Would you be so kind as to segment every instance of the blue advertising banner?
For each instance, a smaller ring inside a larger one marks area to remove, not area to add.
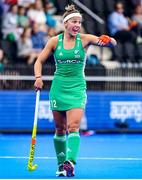
[[[88,124],[88,128],[101,129],[107,129],[120,128],[124,126],[125,128],[134,129],[142,129],[142,93],[140,92],[88,92],[88,101],[86,111],[87,120]]]
[[[90,91],[87,92],[88,98],[84,115],[81,125],[81,129],[95,129],[93,130],[106,129],[126,128],[131,129],[142,129],[142,92],[98,92]],[[0,91],[0,130],[31,130],[33,125],[34,114],[35,102],[35,91]],[[54,130],[54,122],[53,118],[52,113],[49,107],[49,99],[48,92],[42,90],[41,94],[39,106],[38,121],[38,130]]]

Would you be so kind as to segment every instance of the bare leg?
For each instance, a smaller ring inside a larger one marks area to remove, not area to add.
[[[66,112],[62,111],[53,111],[53,115],[55,122],[55,124],[56,134],[61,135],[65,135],[66,134],[67,126],[66,116]]]
[[[67,124],[69,133],[74,132],[78,132],[79,130],[80,125],[82,117],[83,117],[84,110],[82,109],[78,109],[80,108],[76,109],[72,109],[68,111],[67,112]]]

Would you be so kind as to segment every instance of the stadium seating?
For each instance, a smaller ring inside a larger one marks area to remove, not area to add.
[[[94,12],[97,15],[103,19],[105,23],[104,24],[100,24],[84,11],[80,8],[78,6],[78,8],[81,12],[83,15],[83,26],[85,30],[86,33],[90,33],[98,36],[102,34],[107,34],[109,35],[107,18],[110,13],[114,11],[114,5],[116,1],[117,0],[78,0],[82,3],[88,8]],[[2,47],[6,56],[10,61],[10,63],[15,63],[20,62],[17,58],[17,49],[16,42],[8,42],[7,40],[3,40],[2,38],[1,29],[1,22],[2,20],[0,16],[0,36]],[[138,43],[135,47],[133,44],[127,44],[125,48],[126,57],[120,57],[117,59],[120,63],[123,62],[123,58],[128,59],[132,59],[131,62],[136,62],[140,63],[142,58],[142,54],[141,50],[142,46],[142,43]],[[72,4],[74,2],[71,0],[57,0],[54,2],[53,0],[55,6],[57,10],[55,15],[59,15],[63,14],[65,8],[68,4]],[[120,1],[124,3],[125,9],[125,14],[130,17],[133,11],[133,7],[131,1],[128,2],[127,0],[122,0]],[[112,53],[114,51],[120,56],[122,51],[123,51],[123,44],[119,44],[116,48],[112,49]],[[112,58],[114,57],[110,57],[110,60],[117,60]],[[120,58],[122,59],[120,61],[119,58]]]

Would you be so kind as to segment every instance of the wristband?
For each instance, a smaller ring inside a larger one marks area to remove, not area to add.
[[[41,76],[36,76],[35,78],[37,79],[43,77]]]

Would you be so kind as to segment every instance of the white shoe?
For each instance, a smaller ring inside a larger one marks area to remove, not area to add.
[[[63,164],[62,164],[58,166],[58,170],[56,172],[56,176],[59,176],[57,177],[62,176],[66,176],[66,170],[64,170],[64,168]]]

